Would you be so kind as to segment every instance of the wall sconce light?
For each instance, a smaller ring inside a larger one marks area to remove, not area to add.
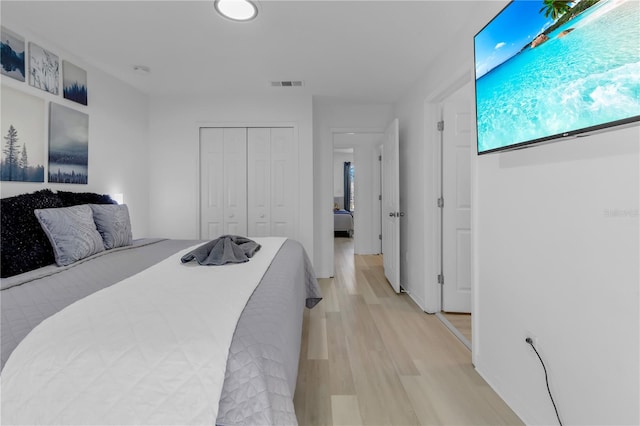
[[[121,204],[120,205],[124,204],[124,198],[123,193],[113,193],[115,194],[110,194],[111,199],[117,202],[117,204]]]

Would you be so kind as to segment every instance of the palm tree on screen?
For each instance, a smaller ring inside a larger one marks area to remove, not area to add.
[[[545,12],[545,17],[551,17],[554,21],[571,9],[570,4],[574,1],[560,0],[543,0],[543,6],[540,10],[539,13]]]

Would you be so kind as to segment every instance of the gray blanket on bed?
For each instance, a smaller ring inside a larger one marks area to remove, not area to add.
[[[248,262],[251,257],[262,247],[254,241],[241,236],[231,235],[224,235],[220,237],[202,245],[184,255],[181,259],[182,264],[195,260],[201,265],[218,266],[222,265]]]
[[[231,426],[250,425],[293,425],[297,423],[293,403],[301,340],[303,306],[311,308],[321,300],[320,290],[310,262],[300,243],[288,239],[283,245],[244,309],[236,328],[229,352],[222,394],[219,403],[217,425]],[[77,300],[139,272],[180,250],[194,245],[198,241],[172,240],[135,242],[133,246],[106,251],[66,267],[53,266],[7,279],[1,279],[1,366],[5,364],[14,347],[40,322]]]

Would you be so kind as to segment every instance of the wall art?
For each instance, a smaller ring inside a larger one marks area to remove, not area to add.
[[[3,27],[0,30],[0,61],[1,63],[0,72],[4,75],[11,77],[20,81],[25,81],[25,43],[24,38]]]
[[[79,111],[51,102],[50,107],[49,132],[49,156],[48,183],[88,184],[88,150],[89,116]]]
[[[46,91],[56,95],[59,93],[59,61],[58,56],[42,48],[35,43],[29,42],[29,72],[30,76],[29,81],[30,85]]]
[[[0,162],[0,180],[5,181],[44,182],[45,136],[45,104],[43,99],[33,96],[3,85],[2,87],[0,126],[2,137],[2,154]]]
[[[63,96],[65,98],[84,105],[87,105],[87,75],[86,71],[67,61],[63,61]]]

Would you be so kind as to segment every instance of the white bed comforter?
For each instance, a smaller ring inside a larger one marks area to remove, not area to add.
[[[2,372],[2,424],[215,424],[220,396],[224,380],[228,351],[238,319],[248,300],[283,243],[285,238],[255,238],[262,247],[248,263],[211,267],[180,263],[180,258],[194,247],[182,251],[138,274],[75,303],[44,321],[31,332],[13,352]]]

